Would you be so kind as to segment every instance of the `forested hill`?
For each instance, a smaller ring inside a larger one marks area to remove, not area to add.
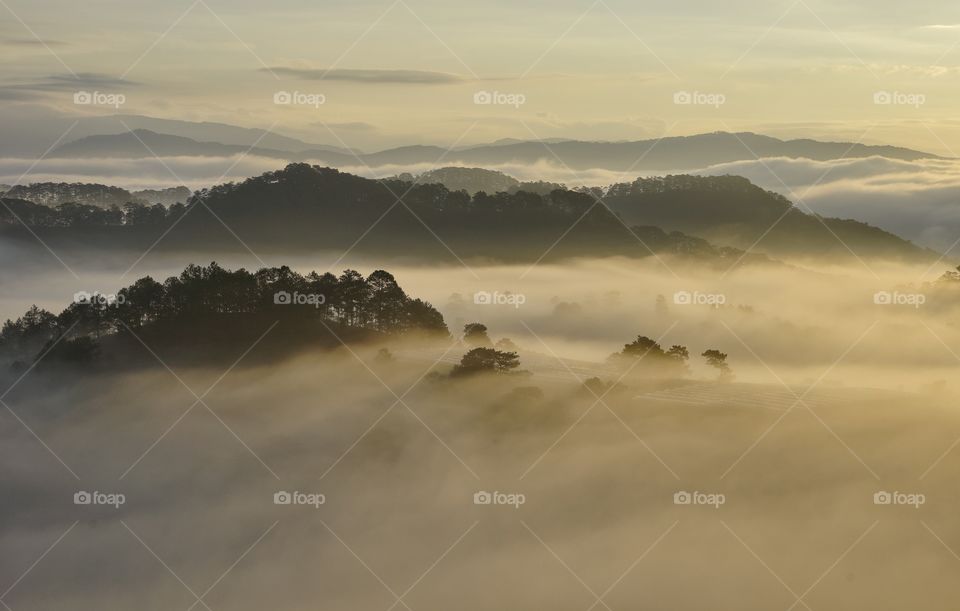
[[[502,172],[480,168],[454,167],[444,167],[424,172],[418,175],[404,173],[390,178],[411,183],[430,184],[440,184],[452,191],[461,190],[473,195],[479,192],[491,193],[506,192],[511,194],[520,191],[524,191],[546,195],[557,189],[565,189],[564,185],[542,181],[532,182],[523,182]]]
[[[629,225],[651,226],[701,237],[715,244],[742,249],[754,249],[778,258],[788,258],[826,255],[847,258],[851,250],[859,256],[919,260],[938,256],[890,233],[855,220],[816,217],[777,193],[765,191],[745,178],[737,176],[705,177],[686,175],[640,178],[631,183],[615,184],[607,188],[593,190]],[[415,176],[400,175],[420,183],[437,182],[451,189],[481,186],[486,183],[506,183],[508,192],[523,190],[540,192],[534,183],[523,183],[501,173],[478,168],[443,168]],[[554,184],[547,193],[559,186]]]
[[[390,178],[412,183],[416,182],[424,184],[441,184],[453,191],[462,190],[472,194],[481,191],[489,193],[508,192],[520,184],[518,180],[502,172],[478,168],[446,167],[432,170],[416,175],[405,173]]]
[[[680,175],[652,178],[640,178],[631,183],[614,184],[605,191],[604,200],[628,223],[656,225],[665,229],[691,233],[715,243],[744,249],[751,248],[781,258],[826,256],[844,258],[855,256],[914,261],[935,260],[939,255],[874,226],[854,220],[823,217],[795,205],[782,195],[762,189],[745,178],[737,176],[708,177]]]
[[[628,227],[592,195],[558,188],[546,195],[524,192],[471,195],[436,184],[414,184],[400,180],[377,181],[307,164],[292,164],[281,170],[196,192],[187,204],[167,208],[132,205],[107,210],[74,204],[50,208],[19,200],[6,199],[0,207],[0,223],[5,235],[30,243],[35,233],[60,254],[62,248],[128,249],[141,252],[156,242],[156,251],[233,251],[245,248],[238,239],[258,252],[312,252],[327,250],[456,263],[456,257],[511,262],[530,262],[574,256],[651,256],[651,252],[677,254],[703,261],[745,262],[766,257],[756,255],[741,258],[741,251],[716,247],[702,239],[645,226]]]
[[[231,271],[212,263],[207,267],[190,265],[180,274],[161,283],[147,276],[112,295],[80,292],[58,315],[34,306],[20,318],[6,321],[0,332],[0,366],[21,369],[41,360],[43,365],[104,363],[110,366],[151,359],[141,341],[166,360],[235,358],[269,329],[260,346],[265,354],[289,354],[305,348],[339,346],[341,341],[357,341],[402,336],[446,339],[450,336],[442,315],[430,303],[408,296],[389,272],[378,270],[365,277],[350,269],[337,276],[331,273],[302,275],[286,267]]]
[[[603,189],[555,189],[545,194],[524,191],[470,194],[440,185],[415,183],[397,179],[378,181],[308,164],[294,164],[238,183],[229,183],[196,192],[185,206],[149,207],[135,205],[107,210],[74,204],[51,208],[8,199],[0,209],[0,225],[7,225],[7,235],[16,235],[22,221],[33,228],[21,236],[30,240],[37,233],[54,246],[63,242],[144,250],[160,237],[159,250],[221,250],[242,248],[238,237],[253,249],[268,252],[332,250],[455,262],[457,257],[513,262],[529,262],[575,256],[651,256],[651,252],[683,255],[705,261],[751,261],[740,256],[759,240],[752,251],[779,256],[850,258],[852,249],[858,255],[911,260],[936,259],[936,254],[866,224],[835,219],[819,219],[793,208],[790,202],[736,177],[703,178],[686,176],[647,179]]]
[[[123,206],[128,203],[173,205],[178,202],[186,202],[192,192],[185,186],[154,190],[129,191],[119,187],[93,183],[65,183],[44,182],[13,186],[3,191],[6,198],[21,199],[48,206],[54,206],[66,203],[75,203],[107,208],[114,206]]]

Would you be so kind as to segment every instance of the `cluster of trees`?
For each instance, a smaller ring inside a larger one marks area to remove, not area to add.
[[[688,349],[681,345],[674,345],[665,350],[659,343],[648,337],[640,335],[633,341],[625,345],[621,351],[610,356],[608,360],[613,364],[621,368],[634,367],[637,361],[642,361],[646,370],[667,375],[685,375],[688,369],[687,363],[690,356]]]
[[[666,350],[656,341],[648,337],[640,335],[632,342],[624,345],[623,349],[609,358],[610,362],[621,368],[632,368],[638,365],[638,361],[642,362],[642,368],[641,373],[646,372],[659,375],[673,375],[680,376],[685,375],[689,372],[688,362],[690,358],[690,353],[686,346],[678,345],[673,345]],[[720,381],[729,381],[733,379],[733,373],[726,360],[728,355],[715,349],[708,349],[700,355],[706,360],[707,365],[718,370]]]
[[[39,204],[53,206],[61,203],[72,202],[87,204],[93,204],[105,207],[113,205],[122,206],[125,202],[138,201],[133,194],[123,188],[93,183],[63,183],[42,182],[26,185],[15,185],[6,192],[7,197],[28,200]]]
[[[463,356],[460,363],[455,366],[451,372],[451,377],[461,377],[483,373],[496,373],[500,374],[513,373],[520,373],[516,370],[520,363],[518,354],[514,352],[508,352],[486,347],[478,347],[470,350]]]
[[[460,363],[454,367],[451,373],[451,377],[461,377],[483,373],[513,374],[524,373],[517,370],[520,364],[516,345],[507,338],[502,338],[494,345],[489,337],[487,327],[481,323],[469,323],[464,326],[462,339],[465,344],[472,347],[462,358]]]
[[[462,190],[472,194],[480,191],[491,192],[507,191],[519,184],[518,180],[501,172],[479,168],[445,167],[424,172],[418,175],[414,175],[410,173],[402,173],[394,177],[398,180],[411,183],[432,184],[439,184],[443,185],[452,191]]]
[[[726,360],[728,355],[715,349],[708,349],[700,355],[705,358],[708,365],[718,370],[720,381],[732,381],[734,376],[730,367]]]
[[[960,287],[960,265],[948,270],[936,279],[930,282],[923,283],[919,289],[915,285],[900,287],[898,290],[910,291],[925,290],[935,291],[941,288],[953,290]]]
[[[565,185],[557,183],[541,181],[529,182],[522,182],[502,172],[480,168],[446,167],[432,170],[416,175],[409,173],[402,173],[392,178],[403,182],[425,184],[441,184],[451,191],[464,191],[471,195],[481,192],[489,194],[503,192],[514,194],[522,191],[546,196],[556,190],[566,190]]]
[[[158,203],[170,205],[180,202],[186,202],[192,192],[185,186],[167,188],[156,190],[151,189],[131,192],[123,188],[94,183],[39,182],[26,185],[16,185],[7,189],[6,198],[26,200],[51,207],[70,202],[93,205],[104,208],[109,208],[113,206],[122,207],[127,203],[136,203],[143,204]]]
[[[635,194],[641,194],[664,193],[676,191],[711,191],[717,193],[752,194],[762,190],[745,177],[730,175],[718,176],[669,175],[660,177],[638,178],[631,183],[620,183],[612,185],[606,190],[606,194],[612,196],[623,196]],[[766,192],[777,197],[789,204],[787,199],[771,192]]]
[[[451,372],[451,377],[461,377],[483,373],[510,374],[526,373],[518,370],[520,363],[516,345],[506,337],[493,344],[489,337],[487,327],[481,323],[469,323],[464,326],[462,341],[470,348]],[[610,356],[609,361],[620,369],[635,371],[640,374],[670,377],[681,377],[689,374],[690,351],[683,345],[673,345],[666,350],[653,339],[640,335],[633,341],[625,345],[621,351]],[[731,382],[735,376],[726,360],[728,355],[715,349],[708,349],[701,354],[707,365],[718,371],[720,382]],[[596,390],[604,390],[610,386],[597,377],[586,381],[587,386]]]
[[[266,268],[252,273],[242,268],[231,272],[212,262],[209,266],[190,265],[179,275],[160,283],[149,277],[142,278],[113,296],[81,295],[57,316],[34,306],[16,321],[7,320],[0,331],[0,353],[14,361],[34,357],[59,340],[65,350],[76,350],[88,357],[95,356],[95,348],[103,335],[124,334],[128,330],[170,323],[202,330],[207,321],[229,320],[233,324],[243,324],[244,315],[268,314],[273,319],[295,319],[305,325],[318,318],[332,324],[384,334],[401,334],[414,331],[449,335],[442,315],[427,302],[408,297],[392,275],[380,269],[365,277],[352,269],[338,276],[330,273],[301,275],[288,267]]]
[[[144,226],[165,224],[175,219],[186,211],[186,207],[182,204],[177,203],[168,208],[160,204],[149,205],[138,202],[128,202],[120,206],[115,204],[108,207],[74,202],[63,203],[53,207],[21,199],[2,198],[0,208],[0,223],[13,224],[21,222],[29,226],[40,227],[94,227],[128,225]]]

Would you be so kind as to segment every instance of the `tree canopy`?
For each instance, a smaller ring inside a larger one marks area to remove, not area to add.
[[[241,325],[245,316],[268,314],[273,318],[290,320],[305,327],[322,323],[390,335],[419,332],[449,336],[442,315],[427,302],[408,297],[390,273],[378,269],[365,278],[357,271],[347,270],[338,277],[330,273],[301,275],[286,266],[260,269],[254,273],[241,268],[230,272],[214,262],[207,266],[190,265],[180,274],[161,283],[148,276],[138,280],[115,295],[80,294],[58,316],[34,306],[15,321],[7,320],[0,331],[0,356],[12,360],[30,360],[44,349],[57,343],[68,349],[90,345],[105,335],[116,335],[161,324],[195,328],[201,336],[206,322]]]
[[[487,373],[494,373],[498,374],[513,373],[520,364],[518,355],[514,352],[506,352],[487,347],[478,347],[470,350],[463,356],[460,363],[453,368],[450,376],[459,377]]]

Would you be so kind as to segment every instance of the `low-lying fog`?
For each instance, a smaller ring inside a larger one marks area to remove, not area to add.
[[[682,343],[697,355],[711,347],[727,353],[739,381],[802,384],[817,380],[828,366],[834,369],[820,384],[915,390],[932,386],[951,388],[960,350],[960,331],[954,322],[960,303],[931,294],[927,284],[949,269],[945,262],[931,266],[902,266],[868,260],[837,267],[748,266],[732,271],[665,258],[584,260],[559,264],[495,266],[449,260],[430,267],[401,261],[392,264],[337,254],[311,256],[195,255],[160,256],[152,254],[137,262],[138,254],[103,259],[65,259],[66,269],[53,259],[27,267],[11,252],[6,259],[17,263],[0,270],[0,318],[15,318],[34,303],[58,313],[77,291],[112,293],[148,274],[160,281],[180,273],[189,262],[207,264],[213,259],[226,268],[288,265],[303,273],[356,269],[365,275],[380,267],[391,271],[408,294],[428,300],[438,308],[455,334],[468,322],[486,323],[494,340],[506,336],[527,350],[576,360],[601,361],[638,335],[650,336],[666,346]],[[897,303],[878,303],[878,293],[883,293]],[[481,303],[487,295],[492,303]]]
[[[394,362],[375,359],[376,346],[306,354],[275,365],[167,371],[163,366],[60,386],[32,373],[2,400],[0,440],[0,600],[7,609],[338,609],[346,610],[531,609],[586,611],[593,609],[745,609],[951,610],[956,604],[960,525],[957,521],[960,421],[954,404],[958,338],[954,308],[929,298],[921,306],[875,304],[877,291],[914,295],[926,270],[875,264],[817,271],[768,266],[729,272],[650,258],[533,266],[385,266],[409,294],[430,300],[442,311],[453,331],[476,319],[519,345],[522,365],[552,357],[599,362],[639,334],[690,348],[693,385],[651,389],[632,378],[599,399],[570,376],[534,375],[450,381],[440,348],[434,358],[404,358],[408,346],[393,344]],[[69,264],[81,278],[47,264],[25,272],[1,271],[3,317],[17,316],[31,301],[58,311],[77,290],[112,292],[147,273],[161,280],[191,260],[147,258],[121,281],[134,259]],[[366,274],[376,268],[370,262],[329,258],[265,260],[307,271],[353,267]],[[698,355],[708,347],[726,351],[737,382],[718,386]],[[224,267],[259,267],[254,257],[217,257]],[[92,505],[73,504],[80,492],[99,493]],[[490,293],[493,304],[474,303],[477,292]],[[681,303],[689,301],[725,301],[721,307]],[[275,494],[287,492],[293,503],[275,504]],[[465,348],[453,344],[448,355],[457,359]]]

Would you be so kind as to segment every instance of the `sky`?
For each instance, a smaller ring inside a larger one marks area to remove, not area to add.
[[[460,0],[356,0],[332,2],[223,0],[127,1],[1,0],[0,15],[0,128],[6,135],[5,153],[41,154],[76,117],[122,113],[194,121],[212,121],[264,129],[318,143],[372,150],[408,144],[467,145],[507,138],[570,138],[590,140],[629,140],[721,130],[758,132],[776,136],[896,144],[952,157],[960,148],[960,121],[953,112],[960,89],[960,6],[933,0],[904,3],[887,0],[830,2],[814,0],[707,2],[703,1],[547,0],[465,2]],[[97,93],[92,104],[75,104],[76,92]]]

